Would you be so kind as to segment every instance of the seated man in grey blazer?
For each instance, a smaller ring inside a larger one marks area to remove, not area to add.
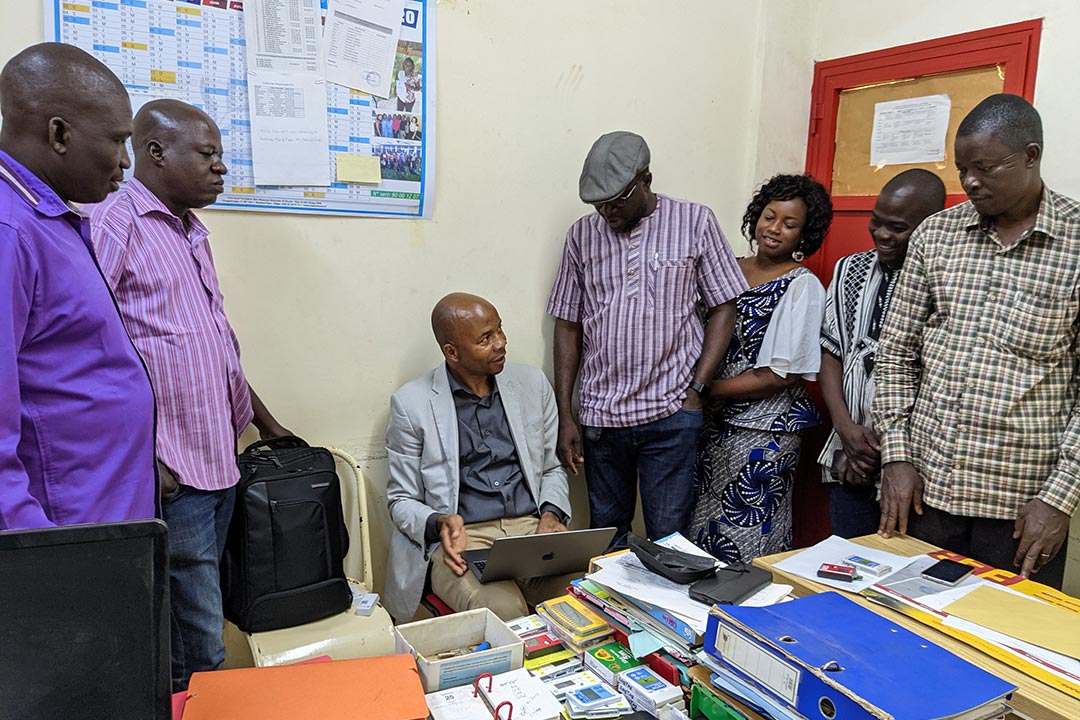
[[[430,559],[432,590],[456,611],[487,607],[505,620],[526,614],[535,603],[564,593],[571,576],[558,576],[481,584],[467,567],[462,551],[490,547],[497,537],[565,531],[570,515],[567,477],[556,455],[558,416],[553,390],[543,373],[535,367],[506,364],[506,338],[498,312],[487,300],[458,292],[442,298],[432,311],[432,328],[446,360],[425,375],[404,385],[391,397],[391,415],[387,438],[390,476],[386,493],[393,527],[384,602],[391,615],[399,622],[410,621],[419,604]]]

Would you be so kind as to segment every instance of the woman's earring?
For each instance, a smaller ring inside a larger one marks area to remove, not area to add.
[[[792,259],[798,263],[802,263],[805,258],[804,252],[797,250],[792,253]]]

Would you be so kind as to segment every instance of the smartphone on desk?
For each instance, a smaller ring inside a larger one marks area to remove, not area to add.
[[[954,586],[973,572],[973,567],[953,560],[943,559],[928,568],[921,573],[923,577],[945,585]]]

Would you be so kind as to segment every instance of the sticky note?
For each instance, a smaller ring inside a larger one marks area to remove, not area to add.
[[[360,155],[345,153],[336,153],[337,182],[373,184],[379,184],[381,180],[380,160],[378,156],[372,155]]]

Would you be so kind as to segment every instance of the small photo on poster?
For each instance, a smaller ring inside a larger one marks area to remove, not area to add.
[[[414,141],[420,141],[422,137],[422,125],[421,118],[417,115],[402,113],[373,113],[373,128],[372,137]]]
[[[422,106],[421,98],[423,89],[423,44],[415,41],[400,40],[397,48],[388,99],[377,99],[376,106],[377,111],[418,113]]]
[[[413,182],[419,182],[421,178],[422,156],[420,146],[416,145],[396,144],[387,144],[374,145],[372,153],[380,158],[381,180],[395,180]]]

